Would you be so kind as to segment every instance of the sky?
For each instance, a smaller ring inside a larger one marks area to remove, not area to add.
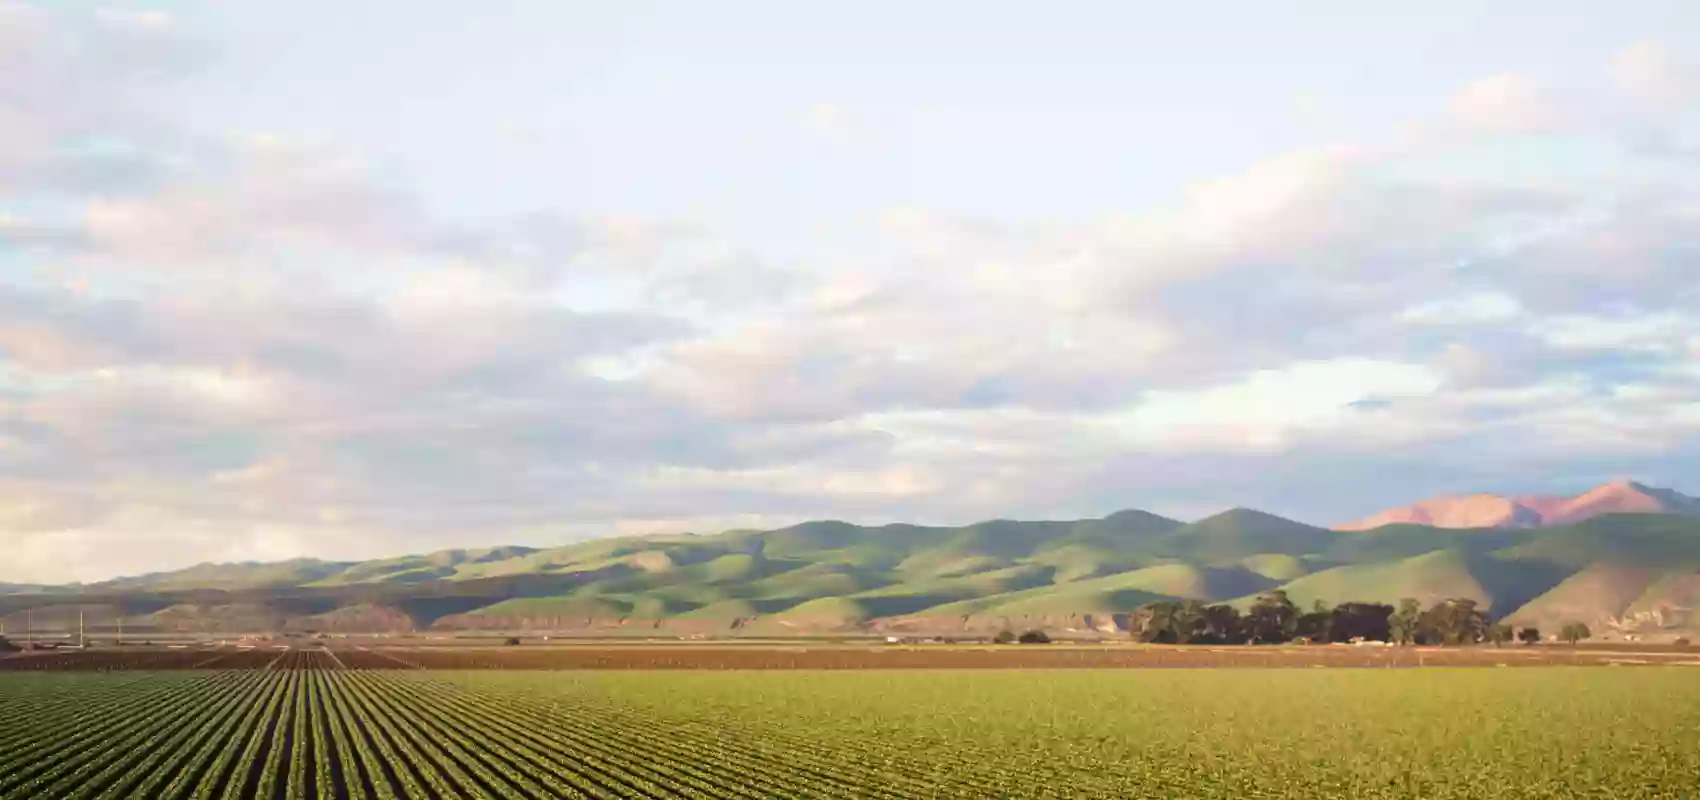
[[[1083,518],[1136,507],[1191,520],[1238,505],[1330,525],[1436,494],[1573,492],[1620,477],[1695,492],[1700,445],[1700,43],[1700,8],[1688,2],[1435,2],[1374,10],[1362,4],[866,2],[835,9],[778,2],[112,2],[0,0],[0,582],[86,581],[213,561],[367,557],[496,544],[550,545],[606,535],[779,526],[809,519],[960,524],[991,518]]]

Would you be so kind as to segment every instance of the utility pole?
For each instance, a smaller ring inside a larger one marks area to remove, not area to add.
[[[78,650],[87,650],[85,616],[87,611],[80,609],[79,613]]]
[[[122,646],[123,624],[123,617],[120,613],[117,618],[117,623],[116,646]]]
[[[33,650],[33,610],[26,610],[26,649]]]

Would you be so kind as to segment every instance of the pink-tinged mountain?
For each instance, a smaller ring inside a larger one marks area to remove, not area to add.
[[[1336,526],[1335,530],[1348,531],[1370,530],[1388,525],[1410,524],[1441,528],[1536,528],[1571,524],[1607,514],[1663,514],[1700,517],[1700,500],[1672,490],[1650,487],[1633,481],[1623,480],[1605,484],[1575,496],[1533,496],[1511,497],[1489,494],[1443,496],[1380,512],[1367,518]]]

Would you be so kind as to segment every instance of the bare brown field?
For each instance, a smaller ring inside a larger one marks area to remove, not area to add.
[[[121,650],[65,650],[20,654],[0,659],[0,672],[35,671],[156,671],[198,669],[225,670],[264,669],[288,653],[279,650],[203,649],[125,649]]]
[[[1415,647],[1257,646],[1235,647],[1114,645],[1104,646],[818,645],[730,646],[704,643],[689,645],[526,645],[509,647],[443,646],[397,647],[113,650],[59,651],[0,658],[0,671],[140,671],[200,669],[513,670],[805,670],[1284,668],[1368,668],[1700,665],[1700,651],[1655,646],[1640,650],[1585,647]]]

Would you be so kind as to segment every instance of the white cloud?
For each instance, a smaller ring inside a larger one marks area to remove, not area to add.
[[[850,123],[850,115],[848,110],[840,104],[829,102],[818,102],[808,107],[805,117],[808,123],[815,130],[830,134],[843,134]]]
[[[122,29],[138,29],[151,32],[164,32],[172,30],[176,21],[170,12],[158,9],[125,9],[103,8],[95,11],[95,20],[106,26]]]
[[[1153,391],[1143,401],[1118,417],[1115,427],[1135,444],[1171,449],[1241,449],[1264,450],[1284,446],[1295,434],[1321,432],[1354,421],[1356,414],[1351,404],[1367,399],[1420,396],[1436,391],[1440,379],[1425,366],[1345,358],[1321,362],[1298,362],[1278,370],[1257,371],[1234,383],[1190,391]]]
[[[1521,302],[1514,296],[1498,289],[1461,294],[1418,303],[1398,312],[1399,319],[1416,324],[1433,325],[1458,325],[1507,323],[1521,318],[1525,313]]]
[[[440,218],[368,162],[331,144],[267,137],[206,137],[171,124],[172,74],[196,58],[186,19],[128,11],[79,19],[0,1],[0,212],[0,428],[0,579],[84,577],[227,558],[378,555],[405,549],[833,517],[947,522],[1002,515],[1096,513],[1128,505],[1195,510],[1268,501],[1274,511],[1327,517],[1339,492],[1396,503],[1441,480],[1515,481],[1652,464],[1674,472],[1700,431],[1700,381],[1690,374],[1700,340],[1700,297],[1691,289],[1700,192],[1681,179],[1518,183],[1424,166],[1463,141],[1516,141],[1525,133],[1635,139],[1573,101],[1592,94],[1502,74],[1465,87],[1416,137],[1290,152],[1199,182],[1152,211],[1030,222],[900,206],[879,221],[877,257],[839,271],[785,262],[699,225],[617,216],[576,219],[548,213],[490,222]],[[1643,45],[1617,60],[1612,89],[1657,103],[1688,90],[1680,59]],[[125,142],[115,153],[68,155],[55,144],[85,137]],[[854,121],[837,105],[809,109],[809,123],[837,130]]]
[[[1692,63],[1683,61],[1657,42],[1643,41],[1631,45],[1615,56],[1610,65],[1610,73],[1618,88],[1640,102],[1663,107],[1675,107],[1679,104],[1690,102],[1700,95],[1700,70]]]
[[[1700,315],[1665,312],[1653,314],[1637,313],[1608,316],[1594,315],[1567,315],[1548,317],[1532,325],[1532,333],[1555,347],[1574,350],[1601,350],[1610,351],[1651,349],[1675,356],[1681,355],[1688,336],[1700,335]]]
[[[1518,134],[1550,132],[1562,124],[1564,115],[1554,100],[1523,75],[1503,73],[1478,80],[1463,88],[1448,101],[1447,110],[1453,120],[1473,132],[1495,134]]]

